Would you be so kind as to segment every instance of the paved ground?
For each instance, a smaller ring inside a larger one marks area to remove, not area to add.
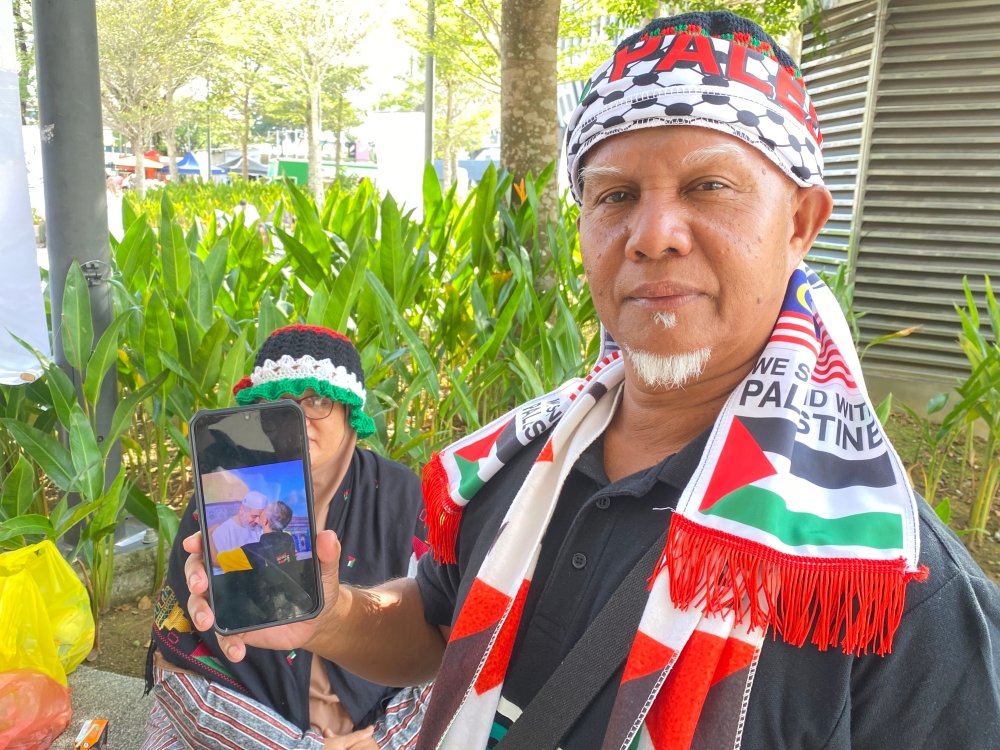
[[[72,750],[75,738],[84,720],[94,718],[109,719],[109,750],[138,750],[142,744],[144,723],[151,707],[152,696],[143,698],[144,680],[79,666],[68,678],[68,684],[73,690],[71,697],[73,710],[73,717],[69,727],[52,745],[52,750]]]

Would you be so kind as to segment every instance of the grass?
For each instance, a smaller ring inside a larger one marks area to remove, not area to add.
[[[947,457],[937,495],[939,502],[949,501],[951,509],[950,526],[955,532],[968,528],[973,495],[969,469],[965,470],[963,482],[962,460],[963,448],[961,442],[956,442],[947,448]],[[917,454],[917,463],[926,461],[928,457],[918,426],[913,418],[900,410],[894,410],[891,418],[886,426],[886,430],[893,445],[906,464],[916,491],[923,493],[924,489],[920,484],[919,473],[908,461]],[[995,507],[991,512],[985,527],[987,532],[975,548],[969,549],[972,557],[994,583],[1000,585],[1000,540],[997,536],[1000,531],[1000,511]],[[985,441],[977,438],[977,454],[982,457]],[[967,542],[968,537],[963,535],[962,539]]]

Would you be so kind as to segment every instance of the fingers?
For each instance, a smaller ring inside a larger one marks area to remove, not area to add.
[[[228,659],[232,662],[239,662],[246,656],[246,645],[240,635],[226,636],[217,633],[217,638],[220,646]]]
[[[214,614],[205,595],[193,594],[188,598],[188,611],[196,628],[201,631],[207,631],[214,625]]]
[[[185,577],[188,587],[192,594],[202,594],[206,592],[208,587],[208,579],[204,564],[204,559],[202,555],[198,554],[192,554],[186,560],[184,566],[184,571]]]
[[[203,550],[201,532],[199,531],[185,538],[182,543],[183,548],[188,552],[192,554],[201,554]]]
[[[325,530],[318,533],[316,539],[316,550],[317,556],[321,564],[326,565],[339,561],[341,550],[341,546],[338,538],[335,532],[329,530]]]

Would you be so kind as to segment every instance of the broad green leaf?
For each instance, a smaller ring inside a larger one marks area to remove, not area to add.
[[[132,204],[131,200],[126,197],[126,198],[122,200],[122,217],[123,227],[127,234],[128,230],[130,230],[138,215]]]
[[[24,514],[31,505],[34,495],[34,471],[30,463],[24,456],[20,455],[14,467],[3,481],[2,488],[2,498],[3,510],[9,519]]]
[[[68,269],[63,296],[61,341],[67,362],[77,371],[83,373],[89,360],[93,345],[93,326],[90,302],[90,296],[86,280],[78,263],[75,259]]]
[[[179,526],[179,519],[176,513],[167,506],[162,504],[157,504],[156,509],[159,523],[158,528],[163,537],[166,546],[172,546]]]
[[[191,277],[189,254],[183,230],[173,219],[173,212],[167,192],[163,190],[161,204],[161,216],[159,240],[161,249],[160,254],[163,292],[170,303],[174,302],[178,297],[186,296]]]
[[[207,329],[213,324],[215,295],[204,263],[196,254],[190,254],[191,272],[191,283],[188,292],[188,302],[195,317],[203,328]]]
[[[154,289],[147,305],[144,324],[143,354],[147,378],[151,379],[161,371],[163,367],[160,360],[160,352],[165,351],[176,358],[177,352],[177,343],[171,316],[159,291]]]
[[[332,292],[323,318],[325,326],[346,334],[348,320],[355,301],[363,286],[365,278],[365,272],[368,261],[368,248],[367,243],[358,243],[345,265],[341,269],[333,285]]]
[[[891,393],[875,408],[875,413],[880,425],[884,426],[891,415],[893,395]]]
[[[228,237],[222,237],[213,247],[204,261],[205,270],[210,284],[213,303],[218,297],[225,275],[230,241]]]
[[[166,426],[180,454],[189,459],[191,458],[190,447],[190,441],[176,425],[171,421],[167,421]]]
[[[234,343],[223,363],[220,372],[217,401],[217,408],[223,408],[234,404],[234,397],[231,390],[243,376],[244,367],[246,358],[246,338],[248,329],[244,329]]]
[[[131,484],[128,489],[125,502],[125,509],[141,522],[147,526],[154,529],[158,529],[159,525],[158,517],[155,504],[149,498],[137,485]]]
[[[64,513],[57,514],[53,512],[51,519],[55,530],[56,537],[62,537],[72,528],[82,521],[91,513],[98,509],[103,501],[103,496],[92,501],[79,503],[73,506],[66,506]]]
[[[0,422],[13,436],[18,445],[39,465],[49,478],[62,490],[69,491],[76,471],[69,451],[50,435],[42,432],[30,425],[15,419],[3,418]]]
[[[70,379],[62,369],[51,362],[46,369],[46,379],[49,385],[49,393],[59,421],[63,426],[68,428],[70,421],[70,415],[73,404],[77,403],[77,394],[74,386]]]
[[[935,396],[928,401],[927,408],[927,412],[928,416],[942,410],[946,404],[949,398],[950,393],[942,393]]]
[[[951,507],[949,498],[945,498],[934,507],[934,512],[943,523],[949,524],[951,519]]]
[[[43,534],[49,539],[56,539],[56,534],[49,519],[44,516],[36,514],[27,514],[9,520],[0,525],[0,540],[6,540],[10,538],[27,534]]]
[[[169,370],[163,370],[158,376],[143,385],[118,403],[112,418],[111,427],[105,439],[100,445],[100,449],[103,456],[107,456],[112,446],[130,427],[135,410],[141,401],[153,395],[164,383],[169,375]]]
[[[121,270],[123,283],[131,290],[135,288],[134,281],[136,274],[141,270],[146,271],[150,265],[155,241],[152,231],[146,223],[145,216],[141,216],[130,224],[119,246],[117,256],[117,264]]]
[[[442,198],[441,185],[437,176],[437,172],[429,161],[425,166],[423,177],[422,190],[423,203],[425,211],[429,217],[433,217],[434,213],[439,210],[442,202]]]
[[[295,273],[301,275],[303,281],[311,287],[317,287],[329,274],[329,263],[325,271],[309,248],[294,237],[288,234],[279,228],[275,228],[275,233],[279,238],[285,250],[287,256]]]
[[[379,247],[379,275],[386,289],[394,300],[398,300],[401,292],[405,260],[403,256],[403,252],[400,223],[400,216],[397,204],[391,195],[387,193],[381,204],[381,227]]]
[[[206,333],[194,357],[191,373],[200,394],[210,394],[218,379],[222,358],[222,348],[230,330],[224,319],[218,319]]]
[[[513,369],[524,377],[531,389],[530,397],[535,398],[543,396],[546,391],[533,365],[519,348],[514,346],[514,362],[518,366]]]
[[[97,509],[90,524],[92,528],[102,529],[113,528],[117,523],[119,515],[126,498],[122,492],[125,481],[125,466],[122,465],[117,475],[101,498],[102,502]]]
[[[74,404],[70,415],[69,436],[70,450],[75,473],[80,476],[80,490],[87,500],[93,500],[103,495],[104,485],[104,457],[99,449],[93,429],[82,409],[78,404]]]
[[[117,359],[118,353],[118,340],[120,333],[133,311],[130,309],[117,316],[101,336],[87,366],[83,389],[84,398],[90,403],[96,406],[99,401],[100,390],[105,376]]]
[[[173,310],[174,335],[177,342],[177,360],[189,369],[192,365],[193,357],[199,347],[204,332],[194,315],[186,299],[179,298]]]
[[[264,342],[271,333],[278,328],[278,318],[279,314],[270,293],[265,293],[261,298],[258,316],[256,336],[256,349],[260,349]]]
[[[177,375],[193,384],[195,381],[193,377],[187,369],[171,355],[166,352],[161,352],[161,360],[166,367]]]
[[[316,326],[322,326],[331,300],[331,296],[327,288],[326,283],[322,283],[315,287],[312,297],[310,301],[306,317],[306,324]]]

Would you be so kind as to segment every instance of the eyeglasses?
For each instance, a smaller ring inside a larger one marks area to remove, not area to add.
[[[307,418],[315,420],[325,419],[331,414],[334,406],[334,400],[328,397],[315,395],[317,396],[309,396],[301,399],[288,396],[284,396],[281,400],[287,400],[294,401],[301,406]]]

